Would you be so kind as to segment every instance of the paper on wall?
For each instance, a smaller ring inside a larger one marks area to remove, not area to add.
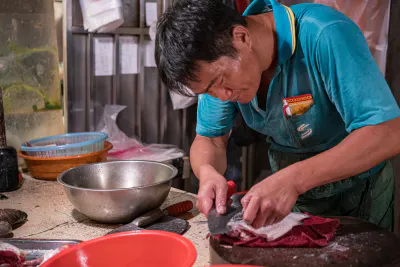
[[[153,2],[146,2],[145,7],[146,20],[146,24],[149,28],[153,22],[158,20],[157,3]]]
[[[155,48],[155,41],[151,40],[149,40],[144,42],[145,46],[145,60],[144,66],[147,67],[156,67],[155,56],[154,58]]]
[[[120,70],[121,74],[137,74],[138,72],[138,37],[134,36],[122,36],[119,38],[120,44],[119,50],[120,64]]]
[[[94,37],[94,76],[112,76],[114,73],[114,44],[113,37]]]

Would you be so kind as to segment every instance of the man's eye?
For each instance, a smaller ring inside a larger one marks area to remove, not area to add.
[[[216,98],[216,94],[215,94],[210,90],[208,90],[207,94],[215,98]]]

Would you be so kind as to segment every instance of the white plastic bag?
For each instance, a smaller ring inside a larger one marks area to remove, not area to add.
[[[96,129],[97,132],[105,132],[109,135],[108,141],[113,144],[113,149],[109,151],[108,158],[112,160],[148,160],[152,161],[163,162],[183,157],[184,156],[184,152],[175,146],[163,144],[154,144],[146,145],[135,138],[130,138],[118,128],[116,121],[118,114],[127,106],[113,105],[106,105],[104,109],[103,115]]]
[[[186,87],[188,93],[194,95],[191,97],[178,94],[171,91],[169,91],[169,93],[173,107],[174,110],[183,109],[187,108],[193,105],[197,102],[198,98],[192,92],[189,88]],[[153,22],[149,30],[150,39],[155,41],[156,35],[156,30],[157,22]]]
[[[336,9],[344,14],[354,21],[359,26],[365,37],[369,46],[370,50],[383,74],[385,75],[388,44],[388,36],[390,12],[390,4],[391,0],[281,0],[280,2],[286,5],[290,5],[311,2],[326,5]]]
[[[173,105],[173,109],[175,110],[180,109],[184,109],[196,103],[198,99],[198,98],[188,87],[184,86],[183,87],[185,91],[186,91],[187,95],[183,95],[169,91],[170,97]]]
[[[122,4],[121,0],[80,0],[80,2],[84,24],[84,28],[90,32],[113,32],[124,23],[122,8]]]
[[[173,105],[173,109],[175,110],[180,109],[184,109],[196,103],[198,99],[197,96],[191,96],[193,97],[181,95],[170,91],[169,93]]]
[[[357,24],[363,33],[369,46],[371,53],[374,57],[383,74],[385,74],[388,43],[389,17],[390,17],[390,0],[318,0],[314,0],[314,2],[330,6],[345,14]]]

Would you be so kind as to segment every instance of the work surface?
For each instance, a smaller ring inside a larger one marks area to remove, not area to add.
[[[234,263],[237,264],[248,264],[260,266],[277,267],[326,267],[330,266],[345,267],[349,266],[356,267],[375,267],[379,266],[392,267],[396,267],[400,266],[400,239],[392,233],[373,224],[357,219],[349,217],[335,217],[339,219],[341,224],[337,230],[335,238],[327,247],[319,248],[254,248],[235,246],[228,246],[221,241],[211,238],[211,263],[216,264]]]
[[[4,194],[9,198],[5,200],[0,200],[0,208],[7,208],[18,209],[24,211],[28,214],[28,221],[13,232],[15,238],[60,239],[74,239],[84,241],[99,237],[105,234],[111,230],[122,225],[113,225],[101,224],[93,221],[76,211],[65,195],[63,187],[56,182],[40,181],[24,175],[24,181],[23,185],[19,190]],[[206,238],[208,231],[205,217],[199,213],[194,209],[188,220],[190,228],[184,235],[187,238],[192,241],[196,248],[197,252],[197,259],[194,266],[207,266],[209,263],[209,244]],[[173,188],[163,206],[165,207],[178,202],[186,200],[190,200],[195,203],[195,195],[182,191]]]
[[[323,249],[308,249],[302,248],[280,249],[259,249],[227,246],[212,239],[212,256],[210,260],[209,241],[206,237],[208,233],[206,219],[194,208],[187,217],[190,229],[183,235],[194,243],[197,251],[196,267],[222,263],[242,263],[262,265],[267,263],[270,267],[296,266],[383,266],[376,263],[384,263],[388,266],[399,266],[400,262],[400,240],[392,234],[373,225],[349,218],[341,218],[341,225],[338,230],[335,240],[327,247]],[[119,224],[115,225],[100,224],[89,219],[75,210],[67,198],[61,185],[56,182],[49,182],[37,180],[25,175],[23,185],[19,190],[5,194],[9,199],[0,200],[0,208],[11,208],[25,211],[28,215],[28,221],[13,232],[15,238],[46,239],[72,239],[84,241],[99,237],[120,226]],[[172,189],[163,207],[186,200],[196,201],[195,195],[176,189]]]

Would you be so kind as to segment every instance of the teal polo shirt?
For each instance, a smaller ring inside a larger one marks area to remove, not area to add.
[[[260,110],[256,96],[250,103],[242,104],[228,101],[224,102],[205,94],[199,96],[196,131],[200,136],[215,137],[225,135],[231,131],[236,114],[240,112],[249,127],[269,137],[271,148],[281,151],[297,153],[320,152],[331,148],[340,142],[353,131],[363,126],[376,125],[400,116],[400,111],[388,85],[370,52],[364,36],[355,23],[341,13],[329,7],[316,4],[301,4],[287,7],[272,0],[255,0],[242,15],[253,15],[265,12],[274,12],[277,33],[279,65],[269,87],[266,102],[266,110]],[[300,100],[305,97],[313,100],[308,102],[308,109],[304,112],[289,114],[284,107],[290,99]]]

